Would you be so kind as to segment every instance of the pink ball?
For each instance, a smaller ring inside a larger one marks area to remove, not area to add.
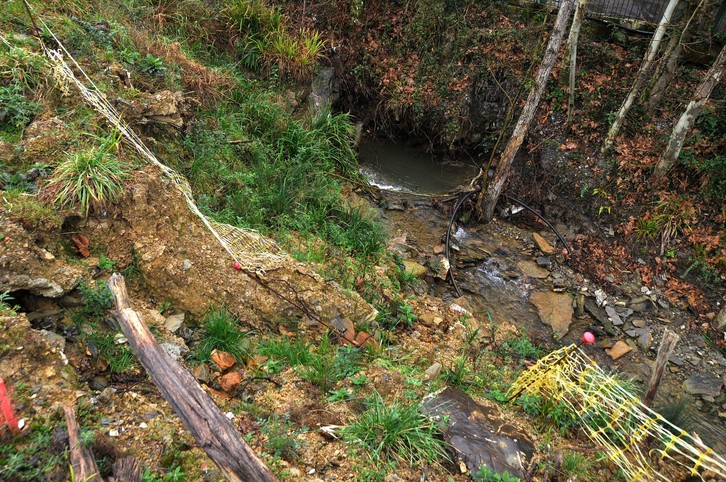
[[[595,341],[595,337],[593,333],[589,332],[585,332],[582,337],[582,342],[586,344],[593,344]]]

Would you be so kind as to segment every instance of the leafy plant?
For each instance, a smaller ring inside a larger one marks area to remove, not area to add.
[[[92,320],[100,320],[113,306],[113,296],[105,281],[99,281],[91,285],[83,279],[78,288],[81,294],[82,307],[81,312],[83,316]]]
[[[297,436],[308,431],[307,427],[303,427],[298,430],[294,430],[288,414],[281,416],[277,414],[273,414],[270,418],[261,423],[261,431],[266,437],[265,448],[270,451],[276,456],[288,460],[293,460],[297,458],[301,443],[297,438]]]
[[[497,473],[485,466],[483,466],[473,475],[473,479],[478,482],[519,482],[520,478],[511,475],[506,471],[502,473]]]
[[[87,217],[91,206],[103,206],[113,201],[123,193],[123,183],[128,173],[127,166],[113,154],[118,147],[119,139],[115,136],[111,136],[103,140],[100,147],[95,147],[70,155],[68,159],[60,163],[55,170],[48,185],[48,190],[56,203],[63,207],[71,207],[78,206]]]
[[[195,351],[197,360],[202,361],[207,361],[212,353],[215,349],[227,352],[234,356],[237,361],[241,362],[245,360],[249,353],[249,348],[247,339],[248,333],[243,332],[238,326],[239,320],[223,306],[221,306],[207,311],[203,321],[203,330],[204,336],[197,346]]]
[[[103,255],[101,255],[97,264],[97,267],[102,270],[111,270],[118,263],[115,261],[110,259]]]
[[[431,463],[443,459],[448,460],[445,444],[439,437],[439,430],[433,422],[422,414],[418,404],[405,405],[396,401],[386,405],[380,394],[376,390],[367,403],[368,409],[357,416],[357,420],[341,430],[342,437],[350,442],[359,444],[366,448],[372,460],[376,462],[394,459],[405,460],[413,464]]]
[[[19,306],[11,304],[11,302],[13,299],[7,291],[0,294],[0,316],[14,316],[20,308]]]

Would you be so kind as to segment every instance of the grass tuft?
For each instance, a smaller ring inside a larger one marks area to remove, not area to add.
[[[240,330],[238,323],[238,319],[223,306],[211,309],[205,314],[203,330],[204,330],[204,337],[199,343],[196,349],[196,358],[200,361],[208,361],[213,350],[218,350],[230,353],[239,362],[243,362],[248,356],[249,352],[247,338],[247,333]]]
[[[79,207],[87,218],[91,206],[100,207],[112,202],[123,193],[123,183],[127,176],[128,170],[124,163],[116,157],[114,153],[119,143],[119,138],[115,136],[110,136],[102,141],[101,147],[90,149],[73,154],[66,160],[60,163],[53,173],[47,189],[48,193],[56,203],[62,207]]]
[[[387,406],[379,393],[375,392],[369,400],[367,410],[360,414],[356,421],[342,429],[342,436],[347,441],[360,444],[367,449],[372,460],[376,462],[393,459],[404,460],[412,464],[430,463],[449,458],[443,440],[438,438],[440,431],[433,422],[420,412],[419,404],[405,405],[397,400]]]

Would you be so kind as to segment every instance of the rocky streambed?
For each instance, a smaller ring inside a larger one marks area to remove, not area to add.
[[[677,424],[696,434],[719,454],[726,454],[726,358],[704,334],[690,329],[693,314],[672,302],[658,287],[643,285],[637,273],[625,273],[629,282],[616,285],[599,285],[571,268],[571,263],[562,244],[557,244],[555,234],[545,226],[531,229],[532,223],[517,219],[518,214],[508,221],[498,220],[483,226],[456,224],[451,242],[453,268],[462,296],[457,299],[454,288],[444,279],[446,270],[442,269],[443,245],[452,204],[439,204],[427,198],[398,192],[381,192],[381,205],[386,207],[385,216],[394,228],[399,243],[392,246],[405,258],[425,268],[430,294],[465,307],[478,319],[510,324],[526,332],[533,340],[551,350],[578,341],[585,330],[593,331],[597,338],[595,345],[584,349],[602,367],[632,379],[643,396],[664,330],[669,329],[681,337],[670,359],[654,404],[656,410],[670,413],[678,406]],[[569,232],[568,226],[559,225],[563,232]]]

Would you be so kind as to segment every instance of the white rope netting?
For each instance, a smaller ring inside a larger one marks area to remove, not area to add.
[[[699,438],[674,425],[642,403],[633,395],[613,376],[604,371],[578,347],[573,344],[557,350],[540,359],[536,364],[520,375],[509,391],[510,397],[522,394],[538,395],[565,408],[590,439],[603,449],[610,459],[618,465],[629,481],[671,481],[672,477],[654,469],[653,459],[667,459],[688,469],[691,475],[703,478],[702,474],[726,480],[726,460],[701,442]]]

